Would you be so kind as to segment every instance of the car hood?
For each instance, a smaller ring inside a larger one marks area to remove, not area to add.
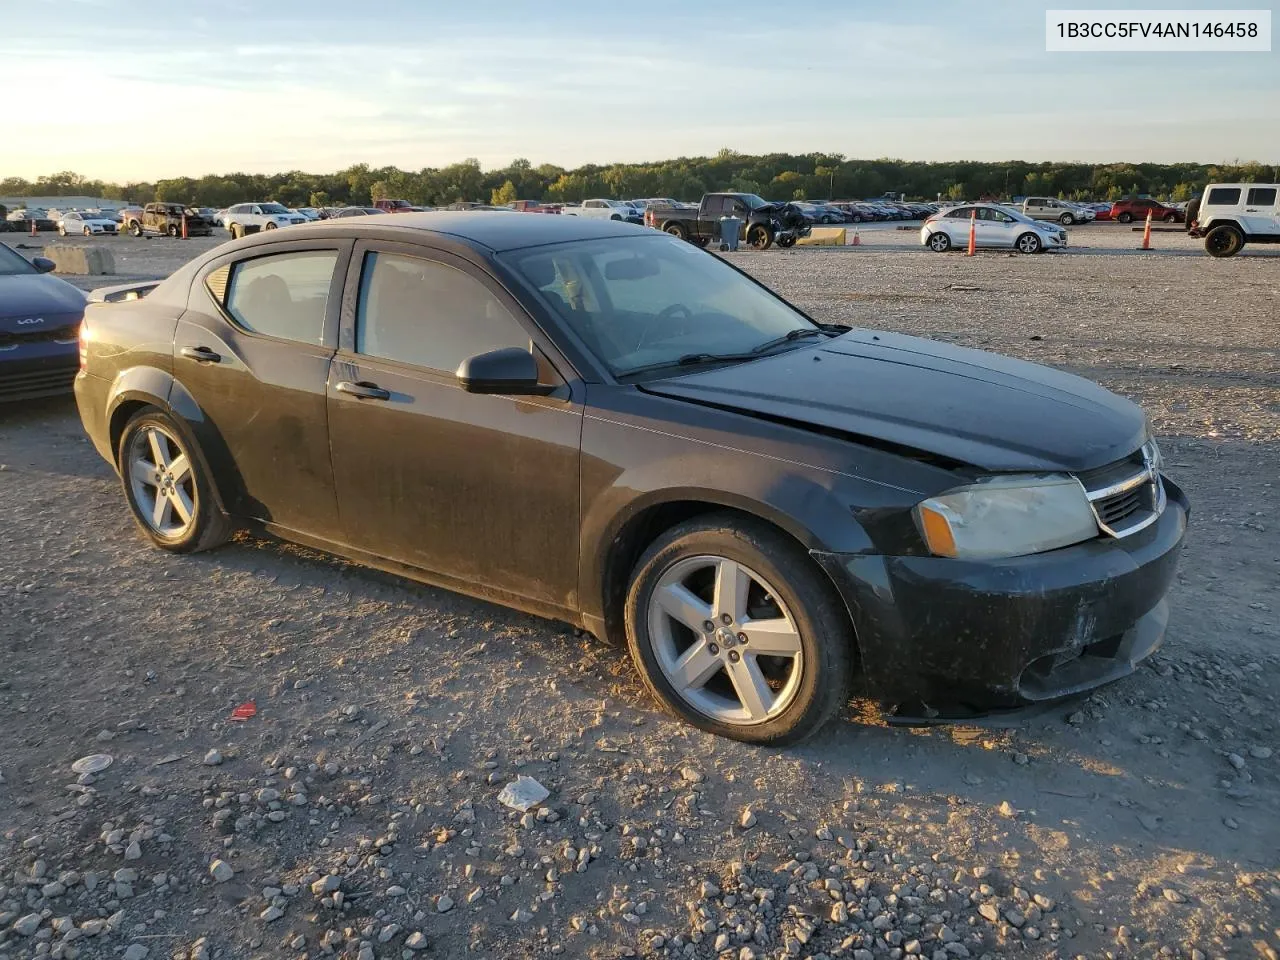
[[[825,429],[947,458],[990,471],[1085,471],[1119,460],[1140,447],[1147,437],[1146,417],[1139,407],[1090,381],[1040,365],[934,341],[890,333],[854,331],[824,343],[751,362],[642,385],[647,392]]]
[[[0,331],[11,332],[28,329],[27,325],[18,325],[17,320],[43,316],[47,321],[73,314],[76,320],[83,312],[86,302],[85,295],[78,289],[63,280],[44,274],[0,275]]]

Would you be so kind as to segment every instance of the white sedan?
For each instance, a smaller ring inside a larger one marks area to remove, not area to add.
[[[58,231],[60,235],[65,236],[69,234],[81,234],[85,236],[100,235],[116,235],[118,231],[118,226],[115,220],[104,215],[75,211],[64,214],[58,221]]]
[[[992,204],[965,204],[929,217],[921,227],[921,243],[936,252],[944,252],[954,247],[967,247],[971,223],[974,225],[975,245],[979,247],[1011,248],[1026,254],[1038,253],[1044,250],[1067,247],[1067,232],[1055,223],[1037,221],[1010,209]]]

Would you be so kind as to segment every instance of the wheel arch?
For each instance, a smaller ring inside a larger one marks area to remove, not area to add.
[[[624,607],[631,574],[639,558],[657,538],[677,525],[702,516],[728,515],[768,527],[788,538],[806,553],[822,546],[820,538],[794,518],[768,504],[747,497],[716,490],[688,489],[669,491],[631,503],[623,515],[617,517],[599,541],[601,545],[594,555],[583,557],[585,582],[594,595],[584,598],[584,619],[589,629],[607,642],[621,644],[625,641]],[[813,570],[817,570],[846,614],[850,614],[828,572],[813,560]]]
[[[200,459],[210,480],[214,502],[223,513],[228,513],[219,476],[212,470],[202,439],[201,424],[207,423],[207,419],[191,394],[169,373],[153,367],[135,367],[124,371],[117,377],[108,396],[106,420],[112,463],[119,470],[119,445],[126,425],[138,412],[149,407],[157,409],[170,417],[186,432],[193,447],[193,454]]]
[[[1217,227],[1224,226],[1229,226],[1234,228],[1244,235],[1246,232],[1241,224],[1238,220],[1228,217],[1216,217],[1205,224],[1198,225],[1198,229],[1205,234]]]

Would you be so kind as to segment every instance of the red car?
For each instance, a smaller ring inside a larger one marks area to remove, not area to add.
[[[1111,218],[1122,223],[1129,223],[1135,220],[1146,220],[1149,211],[1153,221],[1183,222],[1184,214],[1178,209],[1166,206],[1158,201],[1149,199],[1127,199],[1113,203],[1110,213]]]

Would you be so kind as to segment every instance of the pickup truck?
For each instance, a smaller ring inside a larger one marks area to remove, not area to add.
[[[562,212],[567,215],[609,220],[638,222],[638,214],[635,208],[621,201],[612,199],[589,199],[582,202],[580,206],[565,207]]]
[[[801,211],[790,203],[771,203],[754,194],[740,193],[708,193],[703,196],[696,210],[651,204],[645,209],[644,224],[704,247],[720,237],[720,219],[725,216],[735,216],[743,221],[741,238],[756,249],[765,250],[775,243],[784,248],[792,246],[799,237],[808,235],[809,228]]]
[[[186,236],[212,236],[213,222],[201,216],[192,208],[179,203],[163,202],[147,203],[139,214],[135,208],[125,213],[120,227],[134,236],[157,235],[176,237],[184,236],[183,220],[186,220]]]
[[[1039,197],[1027,197],[1020,206],[1014,207],[1026,216],[1036,220],[1055,221],[1066,226],[1092,219],[1083,209],[1053,198]]]

